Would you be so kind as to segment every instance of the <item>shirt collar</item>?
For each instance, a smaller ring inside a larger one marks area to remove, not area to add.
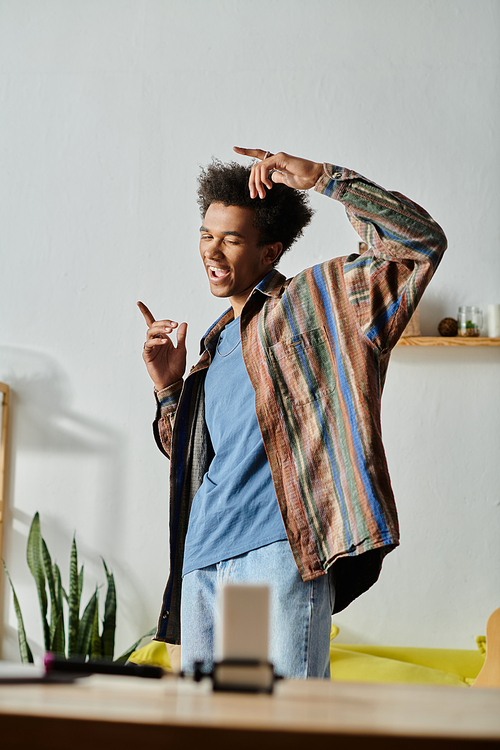
[[[269,297],[279,297],[283,295],[286,279],[286,277],[275,269],[272,269],[259,283],[252,292],[250,296],[254,295],[258,292]],[[200,347],[200,355],[204,352],[214,340],[214,339],[225,326],[234,319],[234,312],[230,307],[213,323],[201,338]]]
[[[282,296],[284,289],[284,285],[286,280],[285,276],[275,269],[272,269],[256,287],[253,292],[258,291],[270,297],[278,297]]]
[[[209,328],[202,337],[200,343],[200,356],[210,346],[210,342],[216,341],[218,335],[225,326],[234,319],[234,312],[231,306],[230,308],[223,313]]]

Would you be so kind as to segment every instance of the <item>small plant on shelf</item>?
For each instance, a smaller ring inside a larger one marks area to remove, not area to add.
[[[45,651],[67,659],[114,661],[117,602],[114,577],[101,557],[108,585],[104,607],[104,617],[101,629],[99,621],[99,586],[96,587],[80,617],[84,570],[83,564],[79,571],[76,539],[74,535],[71,548],[68,592],[63,588],[60,569],[56,562],[52,561],[47,545],[41,534],[40,519],[37,511],[31,524],[27,545],[27,561],[36,585],[41,615]],[[15,589],[4,561],[2,560],[5,571],[12,588],[15,612],[17,617],[20,654],[22,663],[34,663],[33,655],[27,639],[21,610]],[[115,661],[124,663],[145,637],[151,635],[156,631],[152,630],[140,638]],[[50,599],[50,615],[47,617]],[[66,618],[64,613],[65,607],[67,611]]]

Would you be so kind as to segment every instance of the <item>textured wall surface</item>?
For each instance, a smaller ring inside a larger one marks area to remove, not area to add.
[[[423,204],[446,230],[450,248],[420,308],[423,333],[432,334],[442,316],[455,315],[458,304],[500,303],[499,173],[499,52],[500,4],[495,0],[350,0],[226,0],[43,0],[3,0],[0,4],[0,379],[12,387],[12,424],[4,555],[16,585],[34,652],[40,657],[42,636],[34,587],[24,557],[31,516],[39,509],[48,545],[66,574],[74,530],[86,572],[85,597],[103,580],[101,554],[115,573],[119,602],[117,645],[119,651],[155,623],[168,568],[168,463],[154,447],[150,427],[154,411],[152,389],[141,359],[145,325],[134,303],[142,298],[157,316],[189,321],[189,365],[197,359],[198,339],[225,304],[210,297],[197,249],[199,220],[195,197],[197,169],[211,158],[232,159],[232,145],[257,146],[349,166]],[[394,353],[384,394],[383,429],[401,519],[402,547],[388,558],[380,583],[336,619],[343,641],[472,648],[490,613],[500,602],[499,389],[500,349],[400,349]],[[358,241],[340,206],[312,194],[317,217],[281,268],[287,275],[326,258],[356,251]],[[16,621],[5,576],[2,581],[3,658],[17,658]]]

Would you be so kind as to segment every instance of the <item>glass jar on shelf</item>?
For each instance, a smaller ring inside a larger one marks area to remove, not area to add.
[[[480,308],[473,306],[461,306],[458,310],[458,336],[467,337],[479,337],[481,333],[481,329],[483,324],[483,316]]]

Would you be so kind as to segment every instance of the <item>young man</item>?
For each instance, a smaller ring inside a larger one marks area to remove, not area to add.
[[[214,162],[200,176],[198,193],[203,223],[200,232],[200,250],[212,294],[229,299],[231,307],[203,336],[200,360],[185,380],[187,326],[171,320],[156,321],[144,304],[138,303],[149,327],[143,357],[156,389],[157,411],[154,429],[158,446],[171,460],[170,524],[170,570],[156,637],[173,645],[182,642],[182,668],[191,672],[195,661],[203,661],[208,671],[212,665],[216,590],[223,582],[267,582],[271,589],[271,627],[270,658],[277,672],[287,677],[328,677],[330,618],[377,581],[384,556],[400,543],[396,511],[381,437],[380,402],[389,356],[439,263],[447,242],[441,229],[424,210],[400,194],[388,192],[350,170],[286,155],[235,147],[236,152],[258,160],[252,167]],[[344,204],[349,220],[367,246],[366,252],[329,260],[286,280],[274,267],[312,217],[303,191],[311,188]],[[168,337],[177,327],[177,347]]]

